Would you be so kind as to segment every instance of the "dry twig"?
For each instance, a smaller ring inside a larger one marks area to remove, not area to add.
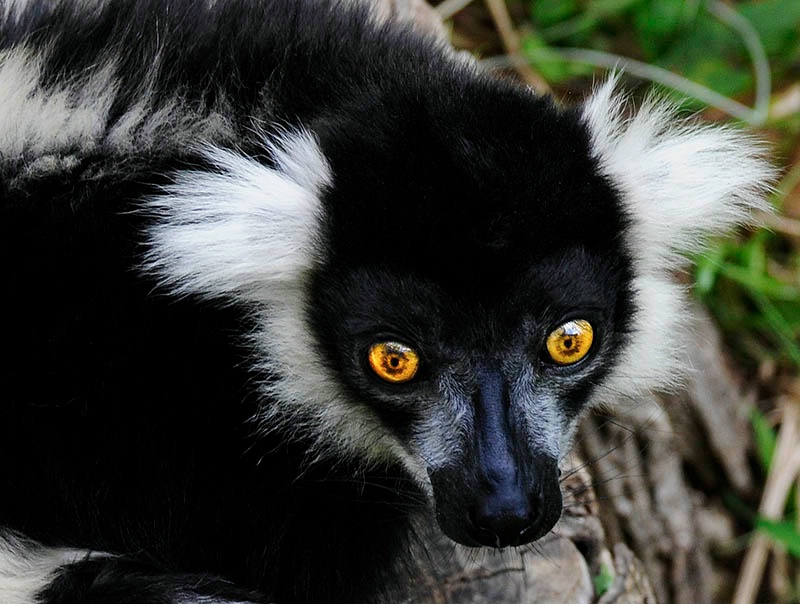
[[[787,396],[782,398],[779,404],[781,411],[782,419],[772,463],[767,479],[759,510],[760,517],[772,520],[780,520],[791,488],[800,475],[800,401]],[[769,538],[761,534],[756,534],[746,554],[738,580],[733,604],[752,604],[756,601],[757,593],[763,577],[768,555],[774,544]]]
[[[506,51],[509,55],[519,60],[514,67],[523,80],[541,94],[551,93],[550,85],[525,61],[521,51],[521,46],[519,36],[513,25],[505,0],[486,0],[486,3]]]

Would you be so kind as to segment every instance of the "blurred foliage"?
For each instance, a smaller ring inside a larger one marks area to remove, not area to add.
[[[754,431],[756,451],[761,468],[765,473],[771,467],[776,446],[777,438],[774,428],[770,424],[766,417],[759,410],[755,409],[751,413],[751,421]]]
[[[704,255],[697,259],[696,282],[695,289],[710,308],[725,331],[735,336],[743,352],[756,361],[764,361],[774,357],[800,367],[800,285],[797,281],[797,273],[775,275],[771,269],[772,258],[796,264],[798,250],[787,248],[781,238],[765,229],[746,239],[719,241]]]
[[[796,558],[800,558],[800,536],[795,521],[775,521],[764,518],[759,518],[757,522],[757,529],[766,535],[776,542],[781,544],[786,550]]]
[[[592,577],[592,580],[596,596],[600,597],[606,593],[612,586],[615,578],[613,571],[609,566],[602,564],[598,574]]]
[[[559,47],[568,46],[616,52],[680,74],[728,96],[745,94],[752,89],[753,81],[748,53],[740,35],[706,9],[707,4],[695,0],[529,0],[529,28],[522,28],[525,48]],[[738,3],[735,8],[754,28],[769,58],[773,77],[778,79],[797,69],[800,58],[800,2],[796,0],[769,0]],[[555,84],[581,73],[586,74],[594,71],[588,66],[577,66],[567,61],[555,62],[531,52],[532,63],[551,82]]]

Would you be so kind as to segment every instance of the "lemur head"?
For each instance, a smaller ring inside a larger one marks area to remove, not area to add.
[[[670,274],[704,237],[741,222],[760,202],[770,170],[753,141],[729,129],[686,124],[666,105],[650,101],[631,115],[612,78],[581,107],[565,111],[532,93],[477,76],[455,96],[429,82],[425,94],[406,89],[391,100],[354,100],[342,115],[324,115],[300,128],[264,135],[265,159],[217,148],[204,151],[212,170],[179,173],[166,193],[149,201],[159,219],[150,234],[150,264],[175,291],[248,304],[260,328],[250,336],[257,368],[265,376],[257,419],[266,431],[280,425],[318,443],[312,455],[356,458],[368,465],[401,464],[431,497],[442,531],[461,544],[503,547],[531,542],[548,532],[560,516],[559,466],[582,412],[590,406],[670,384],[680,367],[682,294]]]

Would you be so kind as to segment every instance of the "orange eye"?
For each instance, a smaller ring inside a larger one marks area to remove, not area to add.
[[[593,342],[593,328],[587,320],[573,320],[565,323],[549,334],[546,343],[546,348],[551,359],[558,365],[571,365],[581,360],[588,354]]]
[[[402,383],[410,381],[416,375],[420,362],[418,354],[412,349],[402,344],[395,342],[382,342],[371,346],[368,357],[371,368],[379,377],[388,382],[395,383]]]

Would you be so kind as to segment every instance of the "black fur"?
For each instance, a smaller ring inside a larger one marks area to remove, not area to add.
[[[308,465],[308,441],[286,431],[259,432],[250,420],[262,403],[244,335],[253,329],[254,315],[243,305],[172,297],[139,268],[146,251],[143,234],[152,219],[141,211],[141,199],[157,194],[175,170],[207,162],[167,128],[148,147],[122,150],[103,147],[65,149],[71,160],[50,171],[33,170],[37,157],[32,150],[0,162],[0,259],[5,286],[2,300],[4,357],[0,411],[0,524],[47,545],[65,545],[127,556],[93,559],[65,569],[41,595],[41,603],[175,602],[181,590],[226,600],[314,604],[388,601],[406,578],[413,509],[422,511],[426,498],[399,464],[365,470],[356,459],[326,459]],[[627,288],[631,266],[619,237],[625,222],[615,194],[590,157],[588,135],[577,115],[453,61],[438,43],[397,25],[376,27],[363,11],[320,0],[219,0],[210,7],[185,0],[110,0],[95,11],[64,1],[51,10],[33,5],[20,19],[0,25],[0,49],[20,44],[51,49],[42,86],[55,86],[114,55],[120,87],[108,116],[109,129],[140,97],[143,82],[151,78],[153,100],[178,96],[201,116],[223,98],[231,127],[208,142],[264,157],[259,127],[271,132],[301,125],[315,134],[334,174],[334,186],[324,197],[326,262],[314,272],[307,317],[325,357],[353,396],[373,407],[389,429],[405,440],[418,391],[387,390],[363,372],[363,350],[375,332],[414,334],[426,358],[425,371],[469,360],[476,348],[534,364],[550,376],[562,371],[542,362],[542,337],[578,309],[592,315],[605,356],[590,379],[564,392],[563,411],[568,419],[578,414],[593,384],[612,366],[633,306]],[[465,449],[465,467],[479,453]],[[152,71],[157,53],[165,69]]]
[[[204,575],[195,575],[154,573],[152,568],[137,561],[121,559],[96,559],[81,561],[63,568],[40,595],[41,600],[50,604],[90,604],[94,603],[137,604],[171,604],[175,602],[198,603],[210,602],[214,604],[254,604],[264,601],[263,596],[253,591],[248,591],[237,588],[226,581]]]

